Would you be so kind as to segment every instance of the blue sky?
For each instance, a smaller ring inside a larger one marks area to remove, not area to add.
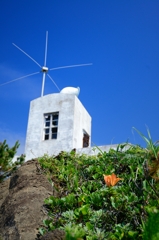
[[[1,2],[0,17],[1,28],[0,49],[0,84],[40,70],[38,66],[14,46],[12,42],[16,44],[42,65],[44,61],[45,39],[46,31],[48,31],[48,44],[47,67],[51,68],[61,66],[92,62],[93,66],[57,70],[48,72],[61,89],[67,86],[81,87],[79,98],[92,117],[92,142],[97,145],[102,145],[120,143],[127,141],[144,146],[143,141],[137,134],[132,132],[133,125],[146,135],[146,124],[149,128],[154,141],[159,140],[159,130],[158,126],[159,120],[158,104],[159,98],[158,90],[159,84],[159,0],[153,0],[90,0],[62,0],[58,1],[52,0],[39,1],[23,0],[9,0]],[[30,101],[40,96],[42,80],[41,73],[0,87],[0,141],[6,140],[12,146],[17,139],[21,144],[19,152],[23,153],[24,149]],[[48,77],[45,86],[45,94],[59,92]]]

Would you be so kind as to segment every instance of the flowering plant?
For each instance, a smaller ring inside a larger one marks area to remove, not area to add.
[[[112,175],[104,175],[103,173],[104,179],[104,180],[107,186],[110,187],[108,186],[113,186],[117,184],[118,182],[119,181],[124,179],[120,178],[117,178],[117,177],[113,172]]]

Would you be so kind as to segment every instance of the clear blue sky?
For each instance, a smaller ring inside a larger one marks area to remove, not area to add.
[[[34,72],[41,71],[38,66],[15,47],[12,44],[13,42],[34,58],[42,66],[44,61],[45,37],[46,31],[49,31],[47,66],[50,68],[67,65],[93,62],[92,66],[58,70],[49,72],[51,76],[61,89],[67,86],[80,87],[81,91],[79,98],[92,117],[92,142],[97,145],[102,145],[120,143],[124,142],[128,140],[132,143],[143,145],[143,141],[136,133],[132,134],[132,127],[134,126],[146,135],[146,129],[145,124],[149,127],[154,141],[159,139],[159,113],[158,109],[159,95],[159,0],[128,0],[63,0],[59,1],[51,0],[40,1],[22,0],[7,0],[1,2],[0,15],[1,36],[0,41],[0,84]],[[18,139],[21,144],[20,152],[23,153],[24,149],[30,101],[40,96],[42,79],[42,74],[37,75],[6,85],[0,87],[0,141],[6,140],[11,146]],[[45,88],[45,94],[54,93],[58,92],[52,82],[47,77]]]

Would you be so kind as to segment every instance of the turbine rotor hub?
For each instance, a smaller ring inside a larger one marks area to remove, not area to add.
[[[46,72],[48,72],[48,68],[43,66],[42,68],[42,72],[48,73]]]

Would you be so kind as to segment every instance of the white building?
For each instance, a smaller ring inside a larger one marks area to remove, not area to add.
[[[59,93],[46,95],[31,101],[30,106],[25,149],[26,159],[27,160],[38,157],[43,156],[45,153],[49,155],[56,155],[62,151],[70,151],[75,148],[75,149],[79,149],[83,148],[90,147],[91,139],[91,117],[82,104],[78,98],[79,89],[73,88],[65,88]]]

